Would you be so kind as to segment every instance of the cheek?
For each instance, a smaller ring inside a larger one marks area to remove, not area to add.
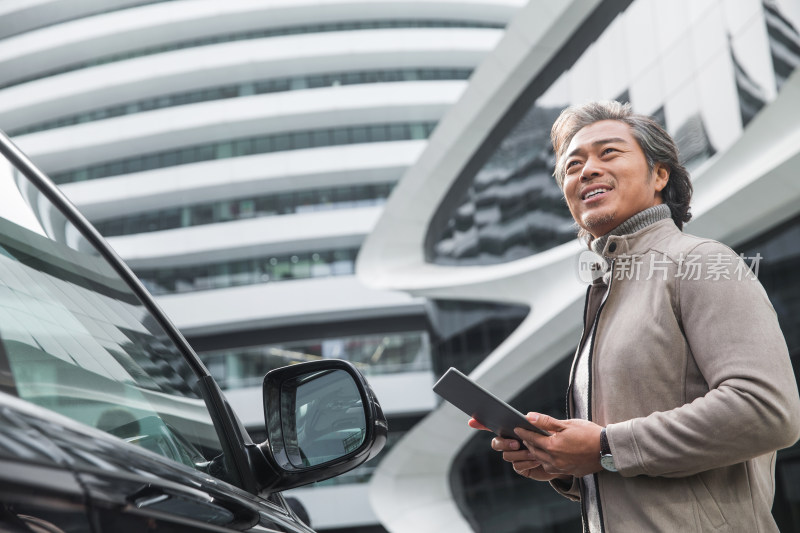
[[[577,193],[577,186],[575,180],[567,178],[563,183],[562,192],[568,204],[574,201],[576,197]]]
[[[577,205],[577,202],[575,198],[574,193],[567,189],[562,192],[564,192],[564,198],[567,205],[568,209],[572,212],[575,205]]]

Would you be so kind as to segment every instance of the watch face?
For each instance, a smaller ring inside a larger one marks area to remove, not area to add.
[[[600,459],[600,463],[602,467],[606,470],[613,472],[617,472],[617,469],[615,465],[614,460],[612,455],[602,455]]]

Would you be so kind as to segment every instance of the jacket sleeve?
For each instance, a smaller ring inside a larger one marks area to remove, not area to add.
[[[647,475],[652,476],[680,477],[741,462],[792,445],[800,436],[800,399],[787,348],[774,311],[763,288],[754,275],[743,268],[743,260],[727,247],[718,243],[706,242],[696,247],[692,253],[701,255],[704,268],[700,279],[677,279],[676,296],[678,317],[692,355],[708,386],[706,394],[680,407],[609,425],[607,433],[616,465],[623,476]],[[729,264],[722,276],[707,266],[717,263]]]
[[[579,479],[574,476],[571,481],[568,481],[556,479],[550,481],[551,486],[561,495],[573,501],[579,501],[581,497]]]

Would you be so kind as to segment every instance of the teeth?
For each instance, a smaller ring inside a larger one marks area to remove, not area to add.
[[[600,188],[602,189],[597,189],[593,191],[592,191],[585,196],[584,199],[588,199],[601,193],[608,192],[608,189],[604,189]]]

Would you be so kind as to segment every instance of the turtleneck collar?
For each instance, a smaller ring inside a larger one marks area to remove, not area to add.
[[[623,222],[609,233],[598,238],[593,239],[589,244],[590,248],[596,253],[601,256],[605,248],[609,236],[628,235],[645,228],[650,225],[657,222],[671,217],[671,209],[665,204],[659,204],[639,212]]]

